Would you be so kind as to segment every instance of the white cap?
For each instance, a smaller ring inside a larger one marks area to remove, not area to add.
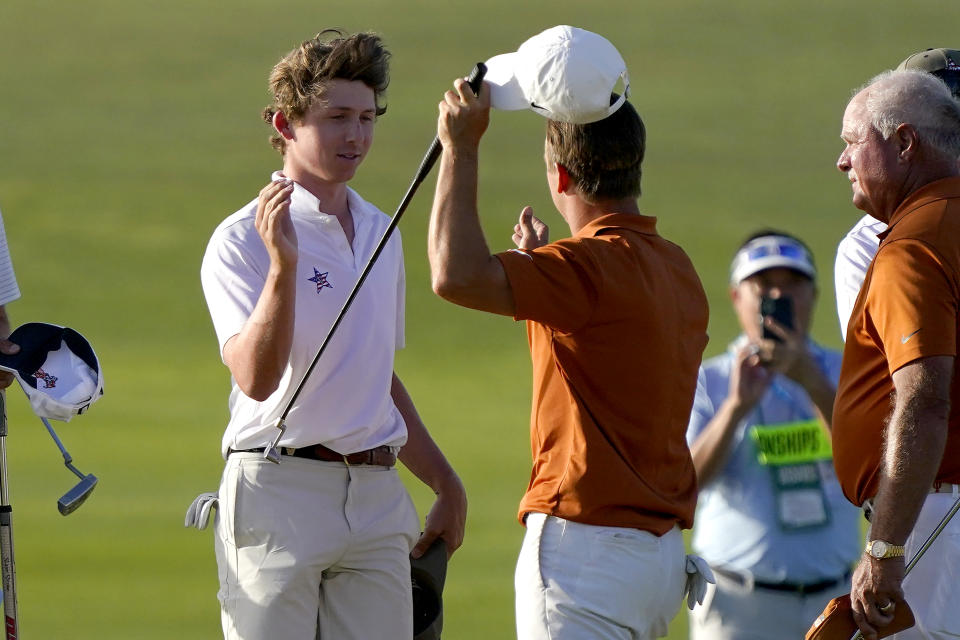
[[[103,394],[103,376],[97,357],[89,343],[83,336],[71,329],[44,323],[27,323],[18,328],[11,334],[9,339],[20,346],[20,352],[12,355],[0,354],[0,369],[14,373],[29,400],[34,413],[39,417],[68,421],[75,415],[82,413]]]
[[[629,94],[629,80],[625,63],[618,51],[608,40],[597,34],[571,26],[562,25],[548,29],[524,42],[516,52],[498,55],[486,61],[487,71],[484,79],[491,86],[491,103],[494,108],[505,110],[530,109],[552,120],[577,124],[586,124],[604,119],[616,111]],[[611,93],[622,78],[624,89],[615,104],[610,104]]]

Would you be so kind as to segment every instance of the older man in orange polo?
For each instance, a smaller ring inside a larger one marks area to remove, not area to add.
[[[846,497],[865,508],[871,522],[865,552],[854,574],[851,593],[854,616],[866,640],[871,640],[890,622],[897,604],[906,598],[917,617],[916,626],[893,636],[900,640],[960,638],[960,522],[953,521],[905,580],[904,554],[911,557],[948,510],[960,482],[960,381],[957,351],[960,316],[960,172],[955,159],[960,155],[960,106],[942,81],[922,71],[891,71],[877,77],[853,97],[844,114],[841,138],[847,143],[836,164],[850,179],[855,206],[888,225],[853,309],[834,409],[833,430],[834,462]]]

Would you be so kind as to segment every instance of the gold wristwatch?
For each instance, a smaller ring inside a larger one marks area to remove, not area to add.
[[[866,543],[865,552],[872,557],[876,559],[881,559],[901,557],[905,556],[905,547],[902,545],[897,545],[881,540],[871,540]]]

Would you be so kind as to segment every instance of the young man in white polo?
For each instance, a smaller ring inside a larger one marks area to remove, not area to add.
[[[263,115],[275,132],[271,142],[283,154],[283,166],[254,200],[220,224],[210,241],[202,264],[202,283],[225,363],[231,372],[230,419],[221,444],[226,463],[220,487],[216,542],[224,636],[228,639],[319,638],[326,640],[390,640],[413,637],[409,552],[420,554],[439,536],[453,553],[462,540],[467,504],[462,484],[426,430],[393,367],[394,351],[403,346],[404,274],[399,234],[393,235],[286,418],[279,465],[263,458],[275,435],[278,420],[390,220],[347,186],[369,151],[388,78],[388,53],[375,34],[324,32],[288,53],[274,68],[269,79],[274,99]],[[438,496],[418,543],[419,519],[394,467],[397,457]]]

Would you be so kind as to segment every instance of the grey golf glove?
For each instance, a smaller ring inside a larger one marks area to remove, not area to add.
[[[205,529],[209,521],[211,509],[216,509],[218,506],[218,492],[206,492],[200,494],[193,501],[187,510],[184,525],[186,527],[195,527],[199,530]]]
[[[691,554],[686,556],[685,565],[685,570],[687,574],[684,594],[686,599],[688,608],[692,611],[697,604],[702,604],[707,590],[707,583],[716,584],[714,575],[706,561],[699,557]]]

